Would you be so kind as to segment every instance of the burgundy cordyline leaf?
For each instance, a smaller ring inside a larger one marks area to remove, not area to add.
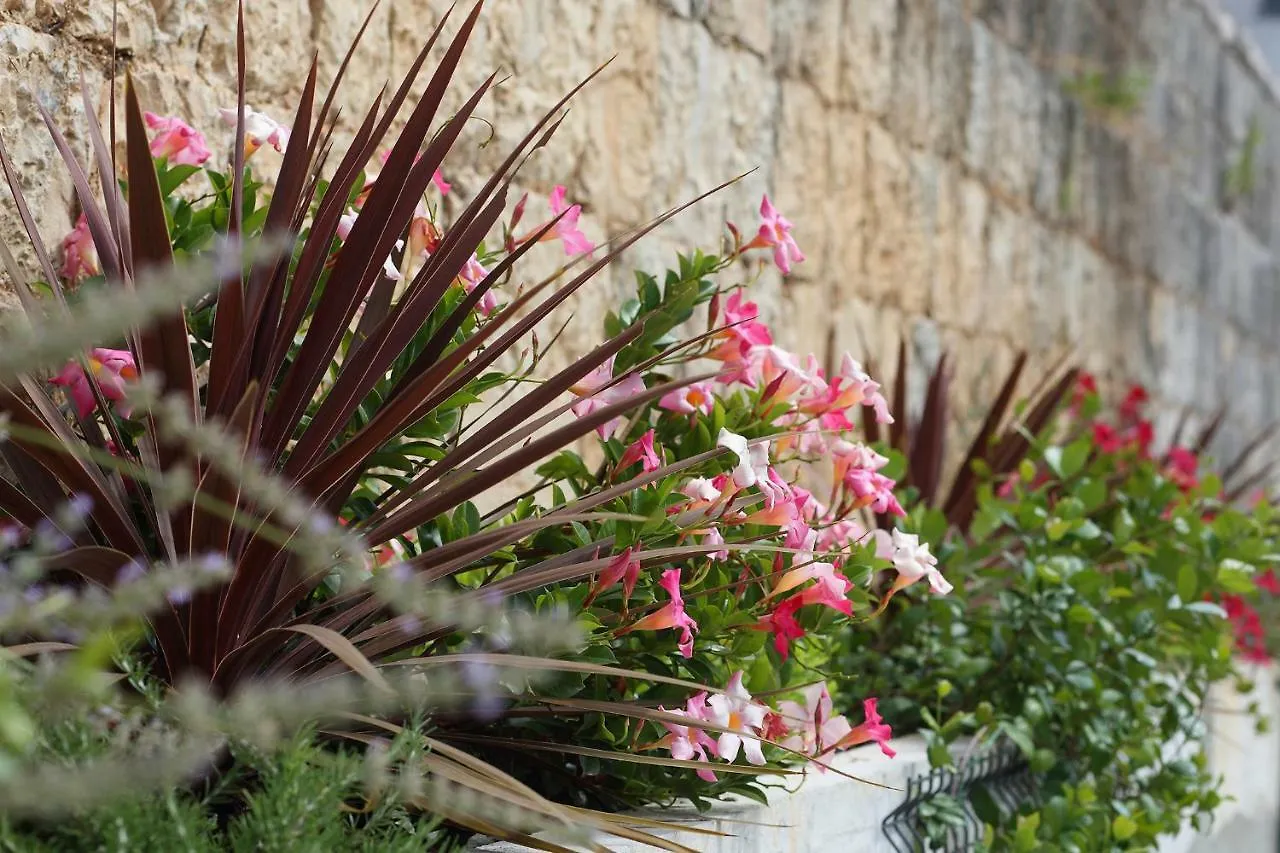
[[[1007,413],[1028,358],[1027,353],[1023,351],[1018,353],[996,399],[991,406],[960,467],[957,471],[946,501],[942,505],[943,513],[950,513],[962,495],[969,489],[975,478],[973,464],[977,459],[986,462],[992,439]]]

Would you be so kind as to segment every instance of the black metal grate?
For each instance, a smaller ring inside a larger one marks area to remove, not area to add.
[[[1022,754],[1015,749],[997,748],[981,756],[969,758],[956,770],[936,770],[908,781],[905,800],[882,824],[883,831],[897,853],[967,853],[974,850],[983,833],[983,824],[974,807],[974,797],[985,798],[1006,814],[1016,812],[1021,806],[1038,798],[1038,785]],[[963,825],[948,825],[941,843],[928,844],[920,808],[942,796],[949,796],[958,802],[963,812]]]

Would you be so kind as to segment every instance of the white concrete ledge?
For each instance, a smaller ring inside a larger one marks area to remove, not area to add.
[[[733,798],[718,806],[711,814],[700,814],[690,806],[648,811],[645,816],[723,834],[716,836],[695,832],[654,832],[664,837],[705,853],[804,853],[817,850],[892,853],[893,849],[881,828],[884,820],[905,801],[907,780],[930,771],[924,740],[916,734],[893,740],[898,756],[889,760],[876,745],[864,745],[837,756],[831,763],[834,768],[867,781],[861,782],[835,772],[809,773],[802,779],[788,777],[788,786],[770,788],[768,806],[742,798]],[[615,853],[647,853],[654,849],[623,839],[603,838],[598,840]],[[530,848],[508,843],[478,841],[474,849],[488,853],[523,853]]]

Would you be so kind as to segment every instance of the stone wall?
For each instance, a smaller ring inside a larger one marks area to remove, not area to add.
[[[1234,414],[1221,438],[1224,454],[1280,415],[1274,331],[1280,312],[1275,248],[1280,242],[1280,113],[1274,88],[1206,0],[524,0],[490,0],[460,78],[471,86],[496,67],[511,73],[485,108],[499,143],[479,150],[482,126],[449,171],[463,192],[537,114],[602,61],[618,56],[574,107],[560,134],[526,171],[526,186],[540,193],[563,181],[584,204],[592,236],[615,233],[742,171],[758,171],[645,242],[629,260],[652,267],[678,247],[714,241],[726,215],[744,222],[766,189],[791,220],[809,259],[786,285],[766,275],[763,301],[785,344],[808,349],[846,348],[885,365],[904,334],[924,364],[952,350],[962,419],[970,424],[1021,347],[1045,365],[1069,349],[1112,384],[1133,379],[1149,384],[1167,411],[1185,404],[1202,416],[1228,401]],[[78,76],[101,98],[111,50],[109,0],[0,0],[0,125],[49,239],[67,228],[72,194],[31,104],[38,97],[83,147]],[[133,72],[149,107],[215,130],[215,108],[231,101],[233,0],[120,0],[118,59]],[[330,75],[358,24],[364,3],[341,0],[250,0],[250,103],[286,117],[313,50]],[[387,80],[405,69],[445,2],[383,0],[344,89],[349,122]],[[622,269],[578,305],[576,347],[593,336],[600,308],[630,286]],[[0,227],[12,239],[15,224],[6,199]]]

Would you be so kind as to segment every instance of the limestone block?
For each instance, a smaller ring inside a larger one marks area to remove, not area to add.
[[[844,0],[844,9],[840,24],[840,73],[839,100],[877,118],[885,115],[892,105],[893,61],[899,4],[897,0]]]
[[[737,46],[764,58],[771,53],[775,29],[786,29],[790,22],[785,21],[777,25],[771,18],[771,10],[776,5],[769,0],[730,0],[732,2],[708,3],[704,18],[707,28],[722,44]]]
[[[955,287],[956,323],[960,328],[972,331],[981,329],[985,307],[984,293],[989,285],[988,273],[987,226],[991,204],[985,189],[975,181],[966,178],[960,183],[958,229],[959,238],[956,264]]]
[[[985,25],[975,21],[969,26],[972,37],[973,61],[968,97],[968,114],[965,125],[965,138],[963,158],[964,165],[975,172],[986,173],[993,165],[995,139],[996,133],[997,100],[999,96],[999,83],[996,53],[998,49],[995,37]]]
[[[814,86],[829,107],[836,106],[841,96],[842,55],[839,44],[845,0],[778,0],[771,4],[771,61],[776,74],[783,77],[802,79]]]
[[[908,155],[910,173],[909,198],[912,204],[910,224],[912,243],[909,266],[906,276],[899,281],[899,304],[910,315],[922,314],[930,311],[931,300],[942,265],[943,245],[940,239],[941,234],[942,174],[948,166],[931,153],[921,150],[911,150]]]
[[[1069,184],[1065,168],[1069,163],[1072,142],[1073,124],[1078,115],[1074,105],[1055,85],[1037,90],[1041,99],[1035,136],[1038,141],[1038,150],[1031,162],[1032,173],[1031,200],[1036,212],[1047,220],[1056,221],[1064,217],[1069,206]]]
[[[1026,319],[1024,328],[1012,331],[1030,349],[1037,352],[1061,349],[1066,339],[1067,282],[1062,275],[1062,255],[1065,250],[1064,237],[1034,220],[1025,220],[1021,223],[1026,230],[1028,244],[1025,256],[1025,283]]]
[[[1156,378],[1155,365],[1157,356],[1155,333],[1150,323],[1152,292],[1147,282],[1122,270],[1116,270],[1114,278],[1116,317],[1136,318],[1128,323],[1116,322],[1113,329],[1116,355],[1114,364],[1128,380],[1149,386]]]
[[[900,139],[913,146],[926,145],[931,136],[932,102],[931,90],[934,84],[931,72],[930,56],[934,41],[933,3],[928,0],[904,0],[900,4],[893,63],[892,107],[888,115],[889,127]]]
[[[999,128],[992,141],[990,152],[992,158],[989,168],[994,184],[1005,193],[1019,199],[1029,198],[1038,163],[1044,154],[1039,137],[1042,81],[1040,73],[1028,59],[997,40],[994,44],[994,72],[997,80],[994,105],[995,126]]]
[[[868,199],[869,219],[876,224],[868,236],[866,273],[869,286],[901,306],[904,293],[928,291],[927,253],[920,215],[923,206],[915,191],[909,157],[892,136],[877,124],[870,124],[868,133],[867,160],[869,194]]]
[[[934,40],[930,56],[930,144],[937,153],[945,157],[953,157],[964,149],[973,59],[972,31],[968,24],[966,10],[961,0],[934,0],[932,14],[935,22],[933,34]]]
[[[959,284],[959,257],[961,250],[961,205],[960,194],[961,178],[954,169],[942,168],[937,180],[936,235],[933,242],[935,260],[928,305],[930,315],[946,323],[953,323],[960,315],[962,308]]]
[[[981,335],[1025,340],[1025,329],[1027,321],[1027,265],[1026,258],[1028,233],[1015,209],[998,202],[991,205],[987,227],[987,241],[986,284],[978,298],[982,307],[982,315],[977,329]]]

